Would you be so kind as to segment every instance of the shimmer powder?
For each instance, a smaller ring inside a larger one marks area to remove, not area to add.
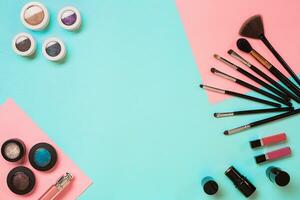
[[[61,17],[61,21],[66,25],[69,26],[75,23],[77,19],[77,17],[76,13],[72,10],[67,10],[65,11],[64,11]]]
[[[43,167],[48,166],[51,161],[51,154],[47,149],[43,148],[39,148],[35,151],[34,155],[34,159],[37,165]]]
[[[56,38],[48,38],[43,44],[42,50],[45,57],[49,60],[53,61],[57,61],[61,60],[65,57],[66,53],[66,49],[64,44],[60,39]]]
[[[79,11],[74,7],[69,6],[61,9],[58,15],[58,21],[61,26],[65,29],[70,30],[78,30],[81,25],[81,16]]]
[[[23,23],[27,28],[34,30],[41,30],[47,27],[49,20],[50,17],[47,9],[43,4],[36,2],[30,2],[23,6],[21,13],[21,16],[20,16]]]
[[[53,168],[55,165],[57,161],[57,153],[53,146],[47,143],[38,143],[32,147],[29,153],[29,160],[32,167],[40,171],[47,171]]]
[[[24,56],[30,56],[34,54],[36,49],[36,46],[35,41],[31,35],[26,33],[21,33],[17,35],[16,35],[13,40],[12,43],[13,50],[19,55]]]
[[[10,171],[7,177],[7,184],[10,190],[14,193],[20,195],[24,195],[32,191],[35,185],[35,177],[33,173],[30,169],[26,167],[21,166],[15,168]]]
[[[4,159],[10,162],[20,162],[23,160],[25,153],[25,146],[23,142],[21,140],[17,139],[9,139],[11,140],[7,140],[2,146],[1,149],[1,153]]]
[[[15,44],[16,47],[19,51],[24,52],[25,52],[29,50],[31,46],[31,42],[29,38],[23,35],[21,36],[20,37],[16,39]]]
[[[51,42],[47,43],[46,47],[46,51],[49,56],[54,57],[60,54],[61,50],[61,45],[56,41],[49,41]]]
[[[24,17],[25,21],[31,25],[35,26],[36,25],[40,24],[43,21],[44,17],[44,13],[43,9],[39,6],[38,5],[34,5],[29,7],[25,10],[24,15]]]

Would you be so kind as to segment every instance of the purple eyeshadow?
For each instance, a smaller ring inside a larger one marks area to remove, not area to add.
[[[61,20],[63,23],[64,24],[68,26],[73,25],[77,20],[77,16],[75,12],[71,10],[67,10],[62,14],[61,19]]]

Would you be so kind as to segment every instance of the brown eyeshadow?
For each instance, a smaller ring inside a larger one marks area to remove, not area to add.
[[[33,26],[40,24],[43,20],[44,18],[44,13],[43,9],[39,6],[35,5],[28,7],[24,13],[24,18],[27,23]]]
[[[29,50],[31,46],[31,42],[29,38],[25,36],[21,36],[18,38],[17,39],[15,43],[16,48],[20,51],[23,52],[25,52]]]
[[[30,182],[29,178],[25,173],[21,172],[17,172],[14,176],[12,181],[13,183],[13,184],[17,190],[22,191],[26,190],[28,187]]]

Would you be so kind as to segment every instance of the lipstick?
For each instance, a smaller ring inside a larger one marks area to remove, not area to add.
[[[250,196],[256,191],[256,187],[245,177],[238,172],[232,165],[230,168],[229,168],[225,171],[225,175],[232,181],[235,186],[245,197],[249,197]]]
[[[250,145],[252,149],[265,146],[269,146],[275,144],[285,141],[286,141],[287,138],[285,133],[281,133],[279,134],[273,135],[261,138],[262,139],[258,139],[256,140],[250,141]]]
[[[287,186],[289,184],[290,180],[290,175],[286,172],[277,167],[270,166],[266,171],[266,174],[270,181],[281,187]]]
[[[259,164],[269,161],[271,161],[286,157],[291,155],[291,151],[290,147],[286,147],[273,151],[269,152],[265,154],[259,155],[255,157],[256,163]]]
[[[73,180],[73,176],[69,173],[67,171],[67,173],[63,175],[63,176],[59,178],[57,182],[48,189],[39,199],[40,200],[55,200],[62,191],[64,191],[71,182]]]

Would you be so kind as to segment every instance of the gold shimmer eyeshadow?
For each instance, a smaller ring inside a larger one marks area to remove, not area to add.
[[[26,4],[25,4],[22,9],[20,15],[21,20],[24,26],[32,30],[41,30],[45,29],[48,25],[49,24],[50,16],[48,11],[46,7],[42,4],[38,2],[30,2]]]
[[[41,23],[43,21],[44,17],[44,13],[43,9],[39,6],[38,5],[34,5],[29,7],[25,10],[24,14],[24,18],[27,23],[31,25],[37,25]]]

